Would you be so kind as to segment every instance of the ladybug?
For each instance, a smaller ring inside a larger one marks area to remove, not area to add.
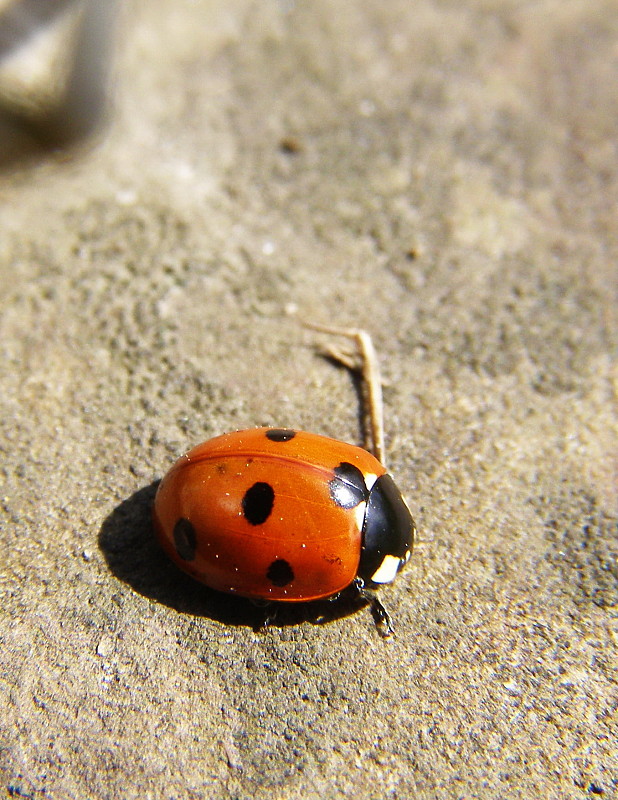
[[[415,530],[414,520],[397,486],[379,459],[362,448],[323,436],[285,428],[264,427],[224,434],[198,445],[179,459],[161,481],[154,500],[154,524],[159,541],[168,555],[181,569],[213,589],[258,601],[301,602],[336,597],[348,587],[371,603],[379,631],[385,636],[392,634],[392,624],[386,611],[370,590],[392,582],[411,556]]]

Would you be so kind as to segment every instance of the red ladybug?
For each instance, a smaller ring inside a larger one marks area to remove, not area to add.
[[[413,518],[395,483],[378,459],[364,449],[319,435],[287,429],[261,428],[224,434],[199,445],[178,460],[159,485],[154,504],[154,525],[163,548],[179,567],[213,589],[261,601],[300,602],[332,597],[351,586],[370,602],[384,636],[392,633],[390,618],[378,599],[366,591],[391,582],[411,556],[415,529]]]

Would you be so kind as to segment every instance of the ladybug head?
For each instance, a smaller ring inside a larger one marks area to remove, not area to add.
[[[358,575],[366,586],[373,587],[392,582],[411,555],[416,527],[410,511],[390,474],[384,474],[375,481],[369,493],[362,534],[363,540]]]

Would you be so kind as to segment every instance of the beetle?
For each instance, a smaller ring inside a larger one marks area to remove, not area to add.
[[[386,637],[394,631],[390,617],[372,590],[392,582],[411,556],[416,529],[410,510],[383,463],[383,434],[380,381],[372,341],[364,331],[352,331],[313,326],[321,330],[353,336],[363,358],[363,373],[368,389],[374,454],[354,445],[320,435],[287,428],[264,427],[223,434],[201,444],[182,456],[163,478],[156,493],[153,513],[156,533],[164,550],[181,569],[213,589],[260,601],[290,603],[336,597],[348,587],[371,604],[379,631]],[[346,360],[342,353],[330,352],[341,360]]]

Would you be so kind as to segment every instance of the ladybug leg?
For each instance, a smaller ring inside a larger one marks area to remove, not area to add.
[[[268,601],[251,600],[252,604],[262,612],[262,618],[254,627],[254,633],[265,633],[276,621],[279,609],[278,604]]]
[[[386,609],[381,602],[377,595],[373,594],[370,598],[370,609],[379,635],[383,638],[390,638],[394,633],[394,628],[391,617]]]
[[[353,329],[333,327],[304,321],[305,326],[317,331],[343,336],[355,340],[357,351],[361,357],[361,369],[363,382],[365,386],[367,398],[367,408],[370,425],[373,455],[384,465],[384,434],[382,384],[377,355],[370,336],[367,332],[361,329]],[[334,347],[329,347],[328,354],[340,362],[349,369],[357,371],[358,367],[351,355]]]
[[[334,595],[332,595],[322,601],[317,601],[315,605],[320,607],[315,614],[311,616],[311,621],[315,624],[322,625],[331,622],[335,616],[332,609],[332,604],[341,597],[341,592],[339,592]]]
[[[358,594],[364,601],[368,603],[379,635],[383,638],[390,638],[394,633],[394,628],[391,617],[376,594],[365,587],[361,579],[357,578],[353,584]]]

